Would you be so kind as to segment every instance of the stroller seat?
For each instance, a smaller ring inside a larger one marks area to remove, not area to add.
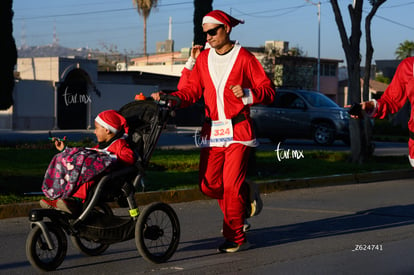
[[[128,103],[120,108],[119,112],[127,121],[129,127],[128,136],[126,139],[132,149],[135,153],[137,158],[135,164],[130,167],[117,167],[102,176],[98,182],[91,189],[88,193],[88,197],[85,202],[83,212],[79,218],[83,219],[82,215],[87,214],[85,209],[91,207],[99,202],[111,202],[116,201],[120,207],[128,207],[127,198],[128,194],[134,193],[138,190],[140,186],[144,189],[141,185],[141,181],[146,169],[161,132],[168,118],[158,104],[152,100],[143,100],[141,101],[135,101]]]

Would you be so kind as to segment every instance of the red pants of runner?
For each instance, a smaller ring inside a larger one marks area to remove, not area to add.
[[[250,151],[250,147],[235,143],[227,147],[213,147],[201,149],[200,158],[200,168],[199,172],[200,188],[203,193],[208,196],[217,199],[224,216],[223,225],[223,235],[226,240],[235,242],[239,244],[243,243],[246,239],[245,234],[243,231],[243,226],[246,215],[246,208],[248,201],[248,189],[245,180]]]

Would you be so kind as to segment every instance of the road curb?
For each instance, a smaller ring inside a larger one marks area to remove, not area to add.
[[[307,178],[260,181],[256,181],[262,193],[269,193],[292,189],[318,187],[339,185],[352,184],[360,184],[378,181],[396,180],[399,179],[414,178],[414,169],[404,169],[393,171],[381,171],[362,173],[335,175]],[[197,187],[194,189],[176,190],[153,192],[137,193],[136,198],[139,205],[145,205],[155,201],[162,201],[168,203],[172,203],[187,202],[199,200],[206,200],[210,198],[202,194]],[[31,209],[40,207],[38,202],[32,202],[28,203],[24,203],[5,205],[0,205],[0,219],[20,217],[28,216]]]

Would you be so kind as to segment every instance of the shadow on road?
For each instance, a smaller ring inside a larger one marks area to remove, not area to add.
[[[293,242],[311,239],[370,231],[396,227],[414,224],[414,205],[398,205],[393,206],[378,208],[357,212],[353,214],[306,222],[282,226],[253,229],[248,232],[248,236],[249,242],[253,244],[255,248],[268,247]],[[216,248],[218,243],[223,239],[220,238],[212,238],[201,240],[188,242],[181,249],[182,251],[201,250],[207,250]]]
[[[312,221],[289,225],[264,228],[249,231],[249,238],[250,242],[254,243],[256,247],[263,247],[298,241],[332,236],[355,233],[389,228],[407,225],[414,224],[414,205],[399,205],[393,206],[378,208],[357,212],[353,214]]]

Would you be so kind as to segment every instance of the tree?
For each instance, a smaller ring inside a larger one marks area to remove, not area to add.
[[[414,52],[414,41],[410,41],[406,40],[404,42],[400,43],[395,53],[396,57],[398,60],[402,60],[408,57],[413,56]]]
[[[158,0],[133,0],[133,6],[137,8],[138,14],[143,16],[143,24],[144,42],[144,46],[143,51],[145,57],[147,54],[147,18],[149,17],[151,10],[157,6],[158,2]]]
[[[15,41],[12,34],[13,30],[12,17],[13,19],[12,0],[2,0],[1,3],[1,29],[0,35],[2,43],[2,65],[0,71],[0,110],[5,110],[9,108],[13,103],[13,99],[12,95],[14,87],[14,68],[17,63],[17,51]]]
[[[365,66],[363,90],[363,101],[365,101],[369,100],[369,84],[371,68],[372,59],[374,51],[374,49],[372,45],[371,32],[371,25],[372,19],[375,15],[378,9],[382,4],[386,2],[386,0],[370,0],[369,2],[371,3],[372,7],[371,11],[370,11],[365,20],[365,27],[366,49],[366,53]]]
[[[363,0],[354,0],[352,5],[348,5],[348,10],[351,21],[351,34],[348,39],[341,12],[337,0],[330,0],[335,17],[344,51],[347,64],[349,93],[350,103],[357,103],[361,102],[360,62],[361,64],[360,43],[362,34],[361,30],[361,26],[363,6]],[[351,162],[362,162],[373,153],[373,147],[370,138],[370,124],[369,120],[366,116],[364,119],[350,119],[351,154]],[[369,0],[372,8],[365,20],[365,32],[367,45],[366,56],[366,61],[368,65],[365,71],[364,83],[366,92],[363,92],[366,98],[368,95],[370,66],[372,59],[373,50],[371,38],[371,21],[377,10],[387,0]]]
[[[371,32],[371,25],[372,19],[375,15],[378,9],[386,0],[368,0],[372,6],[372,8],[369,13],[365,19],[365,28],[366,50],[365,66],[364,77],[362,94],[363,96],[363,101],[369,100],[369,87],[371,72],[371,66],[374,49],[372,45]],[[368,150],[365,150],[365,157],[367,157],[373,153],[374,149],[371,138],[372,138],[372,125],[369,117],[365,117],[362,119],[363,125],[363,133],[362,135],[364,139],[362,143]]]
[[[390,84],[391,80],[390,78],[386,77],[381,74],[377,74],[375,78],[376,81],[387,84]]]

